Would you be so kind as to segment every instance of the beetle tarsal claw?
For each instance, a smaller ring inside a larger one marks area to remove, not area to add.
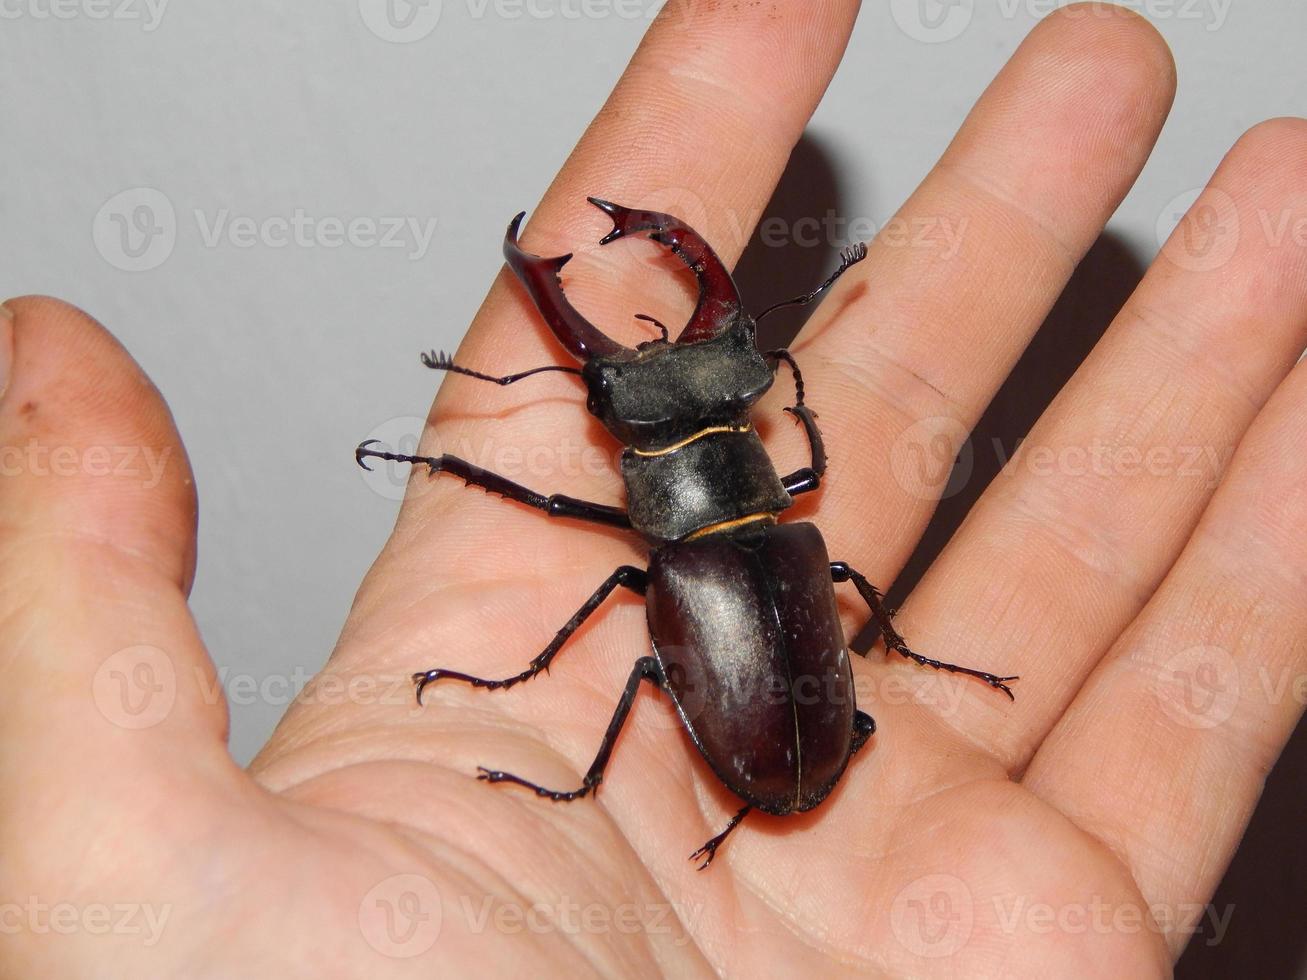
[[[1008,696],[1010,700],[1014,702],[1015,698],[1014,694],[1007,685],[1011,682],[1020,680],[1019,674],[1014,676],[1000,677],[993,677],[987,680],[993,688],[1001,691]]]
[[[381,455],[368,447],[379,444],[380,440],[373,439],[365,441],[358,446],[355,451],[356,463],[365,470],[372,472],[372,468],[366,464],[365,459],[369,457],[377,457]]]
[[[416,688],[415,692],[417,704],[422,706],[424,692],[427,686],[439,677],[439,671],[414,672],[412,679]]]

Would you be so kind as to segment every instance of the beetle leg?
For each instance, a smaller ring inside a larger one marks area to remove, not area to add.
[[[893,627],[890,613],[883,603],[883,594],[858,572],[843,562],[832,562],[831,567],[832,578],[836,583],[851,581],[868,605],[886,643],[887,648],[920,665],[934,669],[975,677],[1014,700],[1014,696],[1007,682],[1018,680],[1018,676],[1001,676],[928,658],[913,652]]]
[[[645,314],[635,314],[634,318],[651,324],[660,330],[660,338],[662,342],[668,342],[669,338],[669,331],[666,325],[662,323],[652,316]]]
[[[418,704],[422,703],[423,692],[428,685],[443,679],[457,680],[485,689],[506,689],[548,670],[553,659],[567,640],[619,585],[643,595],[647,587],[647,577],[644,571],[632,566],[622,566],[612,573],[558,632],[546,648],[530,662],[530,666],[519,674],[500,680],[490,680],[444,669],[435,669],[414,674]]]
[[[785,409],[795,416],[805,430],[810,446],[812,459],[811,465],[784,477],[782,481],[787,491],[792,495],[808,492],[818,489],[827,466],[827,460],[823,440],[814,415],[804,404]]]
[[[602,781],[605,769],[618,736],[626,720],[643,678],[660,686],[663,680],[655,657],[643,657],[636,661],[598,752],[579,789],[571,791],[556,791],[548,789],[510,773],[479,767],[478,779],[493,783],[510,782],[531,790],[540,796],[559,802],[575,800],[594,792]]]
[[[704,859],[698,870],[705,870],[712,862],[718,849],[734,829],[740,824],[743,819],[751,810],[751,806],[746,805],[732,818],[725,829],[719,834],[712,838],[690,856],[689,860],[695,860],[703,856]]]
[[[436,457],[397,454],[369,448],[380,440],[368,440],[356,448],[356,460],[361,467],[369,469],[364,460],[370,458],[424,465],[430,468],[432,474],[447,473],[460,478],[467,484],[538,509],[553,517],[567,517],[622,528],[630,528],[628,513],[621,508],[587,501],[559,494],[546,496],[522,486],[504,477],[447,454]]]
[[[796,407],[805,405],[805,386],[801,371],[792,353],[788,349],[780,348],[763,353],[763,358],[776,362],[777,369],[783,361],[789,368],[793,378],[796,398],[795,402]]]
[[[822,478],[827,466],[827,459],[821,434],[815,420],[815,415],[805,406],[799,405],[784,410],[793,414],[804,427],[811,448],[812,462],[810,466],[796,471],[782,478],[782,482],[787,492],[792,496],[816,490],[820,487]]]
[[[782,482],[786,491],[792,497],[817,490],[820,486],[821,478],[814,470],[805,467],[782,478]]]
[[[791,370],[794,380],[796,400],[795,406],[785,408],[803,427],[810,446],[811,465],[782,478],[782,483],[792,496],[818,489],[823,475],[827,467],[827,460],[822,435],[816,421],[816,416],[805,404],[805,387],[801,372],[793,355],[785,348],[766,352],[763,356],[779,365],[784,362]]]

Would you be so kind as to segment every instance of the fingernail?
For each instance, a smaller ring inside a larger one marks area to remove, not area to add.
[[[5,393],[9,385],[12,368],[14,352],[14,312],[7,306],[0,303],[0,399]]]

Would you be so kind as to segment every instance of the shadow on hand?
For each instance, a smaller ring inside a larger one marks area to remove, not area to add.
[[[1103,334],[1143,276],[1144,266],[1120,238],[1107,231],[1086,255],[1047,319],[979,421],[970,440],[968,466],[956,470],[925,534],[887,597],[892,609],[910,593],[1003,465]],[[1275,980],[1298,980],[1307,962],[1307,935],[1300,927],[1301,910],[1307,906],[1307,851],[1301,845],[1302,800],[1307,799],[1307,726],[1301,726],[1270,778],[1243,842],[1202,921],[1204,931],[1194,936],[1175,971],[1180,980],[1254,976]],[[753,313],[779,300],[808,292],[836,267],[846,225],[826,221],[849,217],[838,168],[820,141],[807,133],[797,147],[756,232],[735,273],[742,294]],[[759,349],[785,346],[801,328],[814,307],[789,309],[759,326]],[[851,646],[865,651],[876,638],[875,630],[862,633]],[[1213,931],[1212,917],[1229,917],[1224,934]]]
[[[755,315],[771,305],[810,292],[838,267],[840,248],[854,243],[839,236],[848,226],[836,223],[846,216],[834,162],[819,140],[806,133],[796,146],[763,216],[733,274],[747,310]],[[799,331],[818,304],[781,310],[758,325],[758,348],[765,351],[785,346]]]

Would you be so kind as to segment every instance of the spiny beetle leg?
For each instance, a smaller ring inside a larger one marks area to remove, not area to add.
[[[415,673],[412,678],[416,686],[417,702],[421,704],[424,691],[428,685],[444,679],[460,681],[476,687],[492,690],[503,690],[530,679],[542,672],[547,672],[553,659],[567,640],[618,586],[623,586],[643,596],[647,587],[647,574],[635,566],[622,566],[612,573],[558,632],[546,648],[530,662],[530,666],[519,674],[499,680],[485,679],[441,668]]]
[[[893,626],[890,612],[883,603],[883,595],[862,575],[844,562],[832,562],[831,567],[832,578],[836,583],[851,581],[868,605],[885,641],[887,648],[920,665],[934,669],[974,677],[1007,695],[1012,700],[1016,700],[1007,683],[1020,679],[1018,676],[1000,676],[987,672],[927,658],[911,650]]]
[[[531,790],[540,796],[558,802],[565,802],[581,798],[597,790],[602,780],[614,746],[636,697],[641,680],[648,680],[656,685],[662,685],[662,678],[656,659],[652,657],[643,657],[636,661],[594,761],[584,777],[580,788],[570,791],[557,791],[548,789],[510,773],[479,767],[478,779],[492,783],[509,782]]]
[[[708,868],[715,856],[718,849],[730,834],[751,810],[751,806],[745,805],[731,820],[723,831],[708,841],[691,855],[689,861],[704,858],[698,869],[702,871]]]
[[[810,481],[812,486],[806,486],[798,492],[808,489],[817,489],[826,470],[828,462],[821,433],[817,425],[815,415],[807,406],[799,405],[784,410],[792,414],[803,427],[810,446],[811,465],[782,479],[788,490],[792,481],[801,478],[805,482]]]
[[[828,463],[821,432],[816,421],[816,415],[804,404],[805,386],[801,372],[792,354],[786,348],[765,352],[764,357],[775,362],[778,368],[782,362],[790,367],[794,379],[796,399],[795,405],[786,409],[804,429],[810,447],[811,465],[781,478],[782,482],[790,496],[813,491],[819,488]]]
[[[356,461],[363,469],[371,470],[365,460],[372,458],[427,466],[433,474],[448,473],[464,480],[466,485],[478,487],[486,491],[540,510],[552,517],[568,517],[623,528],[630,528],[630,522],[626,511],[617,507],[585,501],[559,494],[547,496],[531,490],[504,477],[448,454],[436,457],[399,454],[370,448],[380,440],[368,440],[358,446],[355,451]]]

